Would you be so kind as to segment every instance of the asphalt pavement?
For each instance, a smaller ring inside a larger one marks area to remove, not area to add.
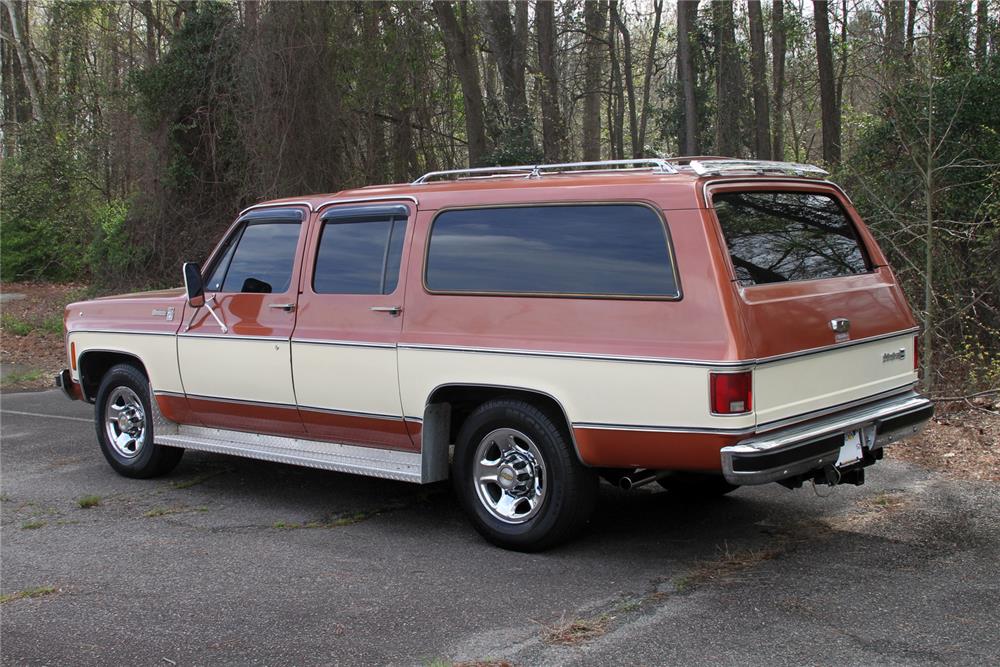
[[[114,474],[97,448],[91,407],[50,392],[3,395],[0,399],[0,594],[0,661],[5,665],[439,665],[507,660],[513,665],[938,665],[1000,664],[1000,484],[958,481],[890,459],[870,469],[866,486],[788,490],[777,485],[743,489],[718,500],[687,504],[654,486],[627,493],[605,486],[590,532],[572,544],[532,556],[499,550],[482,541],[462,516],[447,485],[419,486],[188,451],[175,472],[156,480],[130,480]]]

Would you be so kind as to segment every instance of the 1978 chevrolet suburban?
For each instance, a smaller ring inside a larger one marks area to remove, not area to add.
[[[268,202],[243,210],[204,265],[184,265],[185,288],[91,300],[66,307],[68,368],[56,380],[70,397],[94,403],[98,442],[111,467],[127,477],[150,477],[171,471],[186,448],[422,483],[450,478],[474,525],[488,540],[510,549],[538,550],[566,540],[586,523],[595,503],[599,476],[626,488],[655,481],[674,493],[705,497],[753,484],[863,483],[864,468],[881,459],[884,445],[917,431],[932,415],[932,403],[917,394],[917,327],[887,261],[845,194],[809,165],[709,158],[685,158],[460,170],[427,174],[414,182]]]

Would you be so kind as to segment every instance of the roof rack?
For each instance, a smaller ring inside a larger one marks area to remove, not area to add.
[[[711,175],[727,175],[745,173],[758,175],[771,174],[823,177],[829,175],[828,171],[813,165],[787,162],[741,159],[719,158],[701,158],[689,160],[688,167],[700,176]]]
[[[562,172],[581,171],[597,167],[606,169],[610,168],[629,167],[633,169],[651,168],[654,173],[678,173],[677,169],[667,160],[656,158],[632,159],[531,165],[485,167],[428,172],[411,183],[415,185],[423,184],[442,177],[465,178],[487,178],[495,176],[511,176],[522,175],[527,178],[538,178],[548,171]]]

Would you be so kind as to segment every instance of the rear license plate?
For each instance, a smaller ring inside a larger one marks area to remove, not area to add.
[[[855,429],[847,432],[844,439],[844,443],[840,450],[839,456],[835,466],[839,467],[845,467],[862,459],[862,444],[861,433],[859,429]]]

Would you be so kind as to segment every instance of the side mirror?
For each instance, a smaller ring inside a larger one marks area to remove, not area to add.
[[[192,262],[188,262],[183,264],[183,274],[186,293],[188,304],[197,309],[205,304],[204,286],[202,279],[198,263]]]

